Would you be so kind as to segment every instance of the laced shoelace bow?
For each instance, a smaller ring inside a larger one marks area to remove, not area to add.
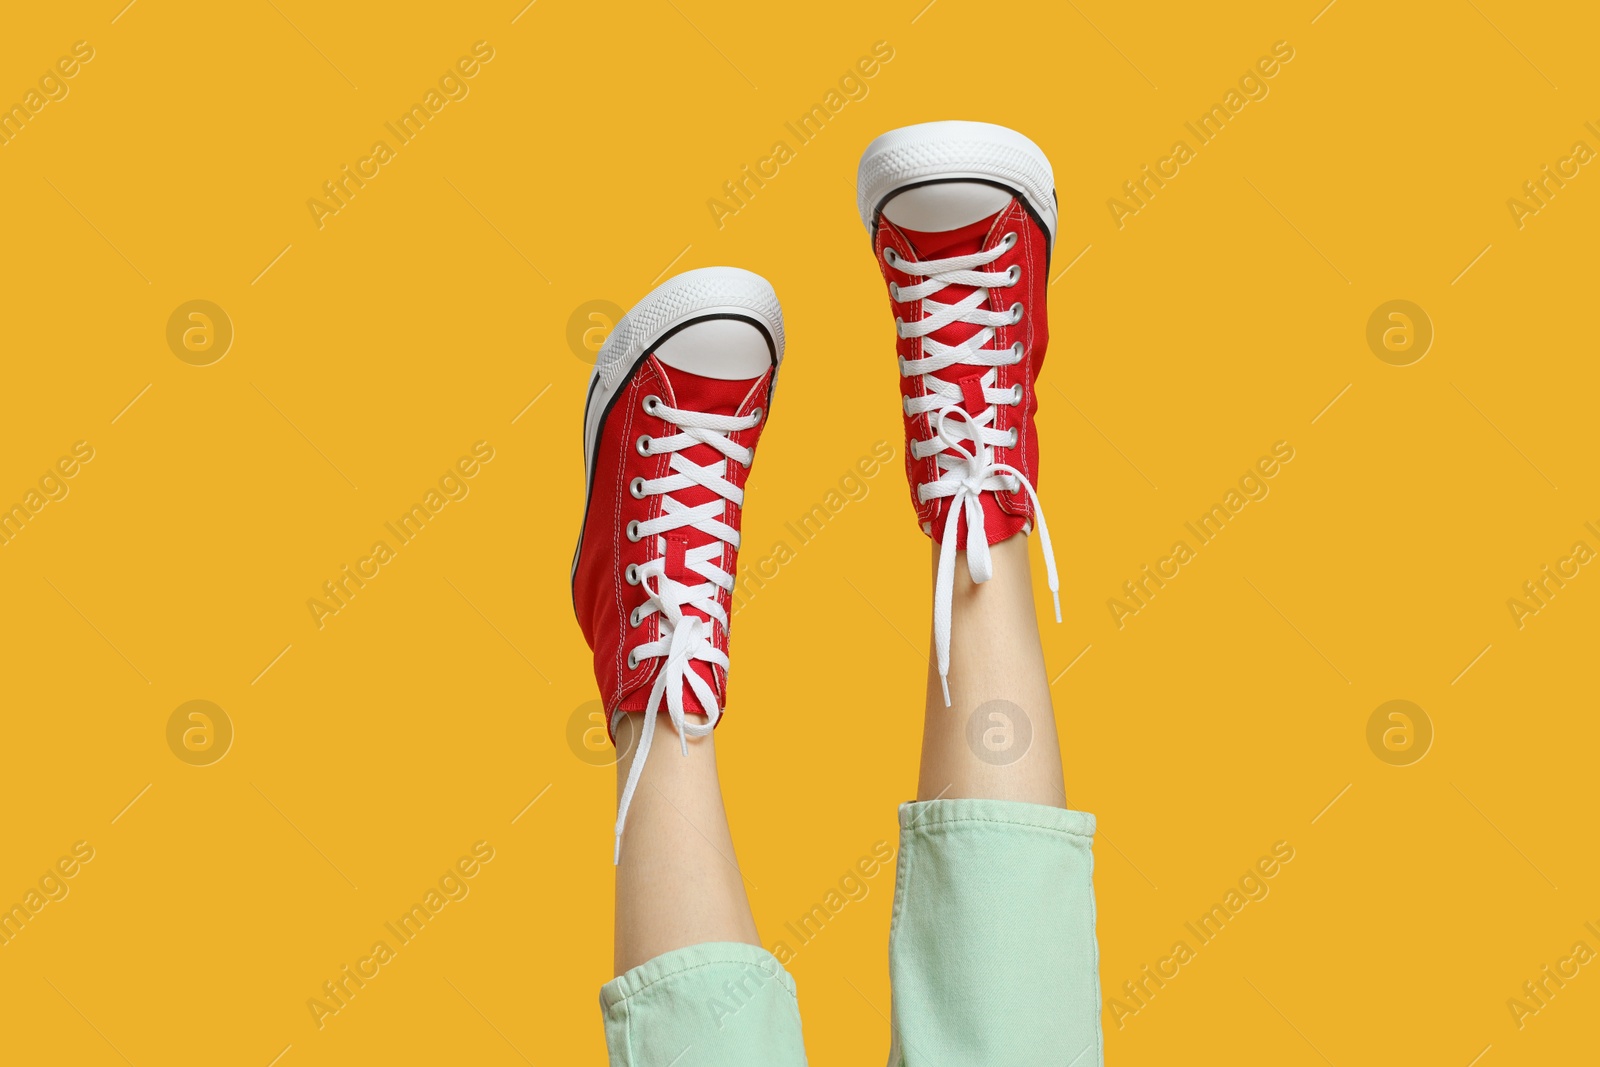
[[[1014,265],[1006,271],[983,271],[1018,242],[1013,232],[992,249],[967,255],[910,261],[888,247],[882,252],[887,265],[922,281],[904,286],[891,283],[891,298],[904,302],[920,302],[924,317],[912,322],[896,319],[898,337],[921,340],[921,356],[900,359],[901,376],[921,378],[925,393],[904,400],[907,416],[931,415],[932,438],[911,440],[912,458],[920,460],[937,455],[938,478],[917,485],[918,501],[952,498],[943,528],[935,589],[934,626],[937,661],[945,705],[950,706],[948,676],[954,577],[960,515],[966,515],[968,571],[974,583],[988,582],[993,572],[981,498],[983,492],[1027,490],[1038,524],[1057,621],[1061,620],[1058,575],[1043,510],[1033,485],[1019,469],[996,460],[994,449],[1016,447],[1019,429],[996,430],[998,405],[1014,406],[1023,402],[1023,386],[996,389],[997,369],[1023,360],[1023,342],[997,349],[986,347],[997,337],[997,327],[1018,324],[1024,312],[1019,301],[1003,312],[988,309],[990,290],[1015,286],[1021,278],[1021,267]],[[984,408],[974,415],[962,406],[966,396],[961,386],[936,376],[938,372],[957,365],[987,368],[978,380]],[[958,322],[980,327],[971,337],[951,346],[931,335],[949,324]],[[943,303],[933,297],[952,285],[974,290],[954,303]]]
[[[630,670],[649,657],[665,660],[651,689],[637,748],[619,805],[615,829],[614,863],[620,861],[621,840],[628,811],[653,742],[658,712],[664,706],[686,757],[688,738],[710,735],[722,713],[712,687],[692,666],[697,660],[727,670],[729,657],[715,645],[715,626],[728,627],[729,619],[719,600],[719,591],[732,592],[735,578],[720,566],[724,543],[737,550],[741,534],[726,522],[728,501],[742,507],[744,491],[727,479],[729,461],[749,467],[754,450],[734,443],[726,434],[755,428],[763,416],[759,407],[747,416],[716,415],[669,407],[654,395],[643,398],[644,411],[678,429],[668,437],[640,436],[635,446],[642,456],[670,454],[669,473],[657,479],[635,478],[628,489],[635,500],[661,495],[661,513],[653,519],[630,522],[625,533],[630,541],[655,538],[653,556],[642,565],[629,564],[624,576],[629,585],[641,585],[648,597],[629,617],[630,628],[636,628],[652,615],[660,615],[658,639],[633,645],[627,656]],[[688,528],[705,535],[705,543],[684,551],[684,570],[704,580],[691,586],[667,574],[667,533]],[[708,719],[703,725],[686,721],[683,685],[688,684]],[[670,495],[695,485],[710,491],[715,498],[691,507]],[[707,445],[724,457],[707,465],[696,464],[681,453],[694,445]],[[693,607],[706,618],[686,612]]]

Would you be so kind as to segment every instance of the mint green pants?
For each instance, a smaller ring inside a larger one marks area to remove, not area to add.
[[[900,844],[889,952],[892,1004],[889,1067],[1100,1067],[1103,1063],[1092,872],[1093,816],[1088,813],[996,800],[934,800],[900,807]],[[612,1067],[803,1067],[805,1060],[795,981],[770,952],[744,943],[699,944],[663,954],[604,985],[600,997]]]

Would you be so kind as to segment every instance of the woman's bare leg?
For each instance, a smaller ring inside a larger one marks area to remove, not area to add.
[[[992,546],[993,577],[982,585],[971,582],[963,552],[955,565],[949,681],[952,705],[945,706],[936,666],[930,659],[918,800],[972,798],[1002,799],[1059,807],[1065,806],[1062,762],[1032,593],[1027,537],[1019,534]],[[936,541],[931,548],[936,569],[940,547]]]
[[[618,976],[663,953],[706,942],[760,943],[732,845],[717,773],[713,736],[690,739],[685,757],[665,713],[659,716],[654,742],[634,796],[616,877],[615,922],[615,968]],[[641,723],[639,714],[625,714],[616,723],[617,748],[625,754],[617,763],[619,797],[631,767]],[[703,716],[689,715],[690,722],[704,722]]]

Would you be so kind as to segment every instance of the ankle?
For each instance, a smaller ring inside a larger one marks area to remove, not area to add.
[[[967,562],[968,550],[964,548],[955,552],[954,592],[957,597],[977,595],[987,586],[994,586],[998,583],[1020,584],[1032,587],[1027,532],[1023,531],[1002,539],[988,546],[995,576],[988,582],[978,583],[972,580]],[[930,545],[930,561],[936,576],[942,546],[935,540]]]

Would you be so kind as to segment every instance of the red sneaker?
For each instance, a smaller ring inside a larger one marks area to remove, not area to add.
[[[945,121],[910,126],[884,134],[868,145],[858,171],[858,208],[873,238],[896,318],[908,476],[921,529],[941,542],[934,611],[935,645],[947,706],[951,600],[957,551],[965,550],[972,581],[984,582],[993,574],[988,546],[1038,525],[1059,623],[1058,575],[1036,489],[1038,459],[1035,385],[1048,341],[1046,306],[1049,260],[1057,216],[1052,168],[1041,150],[1025,136],[1003,127],[977,122]]]
[[[658,710],[666,710],[687,754],[687,737],[709,735],[721,717],[726,688],[730,610],[746,482],[785,346],[781,310],[770,284],[752,273],[729,266],[688,271],[660,285],[620,320],[599,353],[587,396],[584,433],[588,486],[586,513],[572,568],[573,607],[589,645],[612,739],[618,713],[645,712],[639,746],[620,802],[616,828],[617,858],[628,808],[652,742]],[[687,722],[687,714],[705,715],[704,724]]]

